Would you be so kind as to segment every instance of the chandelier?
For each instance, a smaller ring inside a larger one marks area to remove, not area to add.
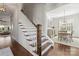
[[[0,12],[5,12],[5,10],[4,3],[0,4]]]
[[[4,12],[6,10],[4,8],[0,8],[0,11]]]

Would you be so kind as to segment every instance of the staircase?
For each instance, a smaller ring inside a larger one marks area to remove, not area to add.
[[[33,55],[36,56],[38,56],[37,51],[37,29],[29,20],[22,12],[19,12],[19,17],[20,19],[18,21],[18,34],[19,32],[18,37],[19,37],[18,40],[19,38],[18,42],[26,49]],[[54,44],[52,40],[47,36],[46,36],[43,34],[41,34],[41,49],[42,47],[41,55],[44,55],[52,46],[53,48],[53,44]]]

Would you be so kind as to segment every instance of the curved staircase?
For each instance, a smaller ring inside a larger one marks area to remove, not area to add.
[[[36,56],[38,56],[37,51],[38,50],[37,47],[37,42],[38,44],[37,39],[37,29],[29,20],[20,10],[19,14],[18,27],[18,42],[26,49],[33,55]],[[42,52],[41,50],[41,55],[44,55],[52,46],[53,48],[53,43],[54,45],[53,40],[52,42],[50,38],[49,40],[49,37],[41,33],[41,48]]]

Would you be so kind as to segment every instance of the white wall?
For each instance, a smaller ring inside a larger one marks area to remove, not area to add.
[[[66,4],[55,9],[48,12],[48,16],[51,17],[55,18],[64,16],[64,12],[65,13],[65,17],[66,16],[79,13],[79,3],[69,3],[71,4]]]
[[[6,3],[5,6],[6,10],[10,12],[8,13],[11,13],[11,19],[12,31],[11,30],[12,34],[12,37],[17,40],[18,40],[18,11],[21,10],[22,6],[22,4],[10,3],[12,4]]]
[[[36,4],[35,6],[33,19],[36,24],[41,24],[42,25],[42,29],[44,34],[47,34],[47,30],[46,29],[47,25],[46,22],[47,24],[46,13],[45,4]]]
[[[17,40],[15,41],[18,41],[20,36],[20,38],[21,38],[20,34],[22,33],[19,33],[19,28],[18,23],[19,21],[24,22],[22,23],[26,26],[24,27],[28,26],[26,27],[34,27],[34,26],[29,20],[27,17],[26,15],[25,17],[25,15],[21,13],[22,4],[5,4],[5,6],[7,10],[7,12],[8,10],[10,14],[11,12],[10,17],[11,15],[11,21],[12,29],[11,33],[12,31],[12,37]],[[22,40],[23,39],[21,39],[21,40]]]
[[[44,33],[48,32],[46,30],[46,13],[45,4],[39,3],[40,4],[35,3],[37,4],[33,4],[29,3],[31,4],[24,4],[24,9],[23,7],[24,11],[24,12],[28,18],[34,22],[36,24],[41,24],[42,25],[42,29]]]

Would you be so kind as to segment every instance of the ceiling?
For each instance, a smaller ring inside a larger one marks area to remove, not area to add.
[[[53,18],[61,17],[66,16],[67,16],[79,13],[79,4],[72,4],[74,3],[70,4],[64,5],[55,9],[48,12],[47,15],[48,13],[48,18],[52,17]]]

